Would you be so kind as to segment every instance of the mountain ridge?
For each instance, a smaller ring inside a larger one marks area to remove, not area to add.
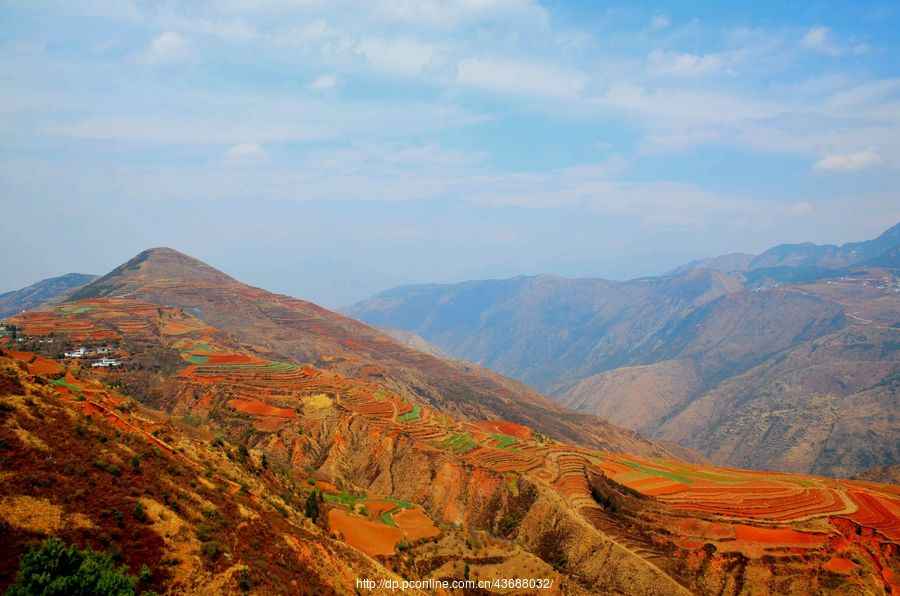
[[[409,286],[384,292],[343,311],[367,322],[411,331],[455,357],[472,360],[535,386],[570,407],[599,415],[660,440],[679,441],[721,464],[845,475],[862,472],[865,467],[893,465],[899,456],[886,446],[873,460],[866,448],[865,424],[857,418],[848,431],[851,466],[842,465],[838,452],[820,445],[802,457],[767,443],[749,460],[737,449],[728,451],[715,444],[732,440],[716,431],[717,425],[728,425],[731,434],[748,440],[762,432],[764,401],[755,400],[755,418],[734,403],[733,418],[685,424],[692,402],[710,398],[721,385],[746,374],[765,375],[766,367],[803,346],[814,347],[822,338],[847,337],[850,331],[871,342],[872,362],[864,365],[833,353],[834,368],[822,377],[832,380],[818,397],[847,402],[861,388],[838,381],[841,370],[866,367],[874,384],[888,378],[895,365],[889,358],[900,321],[900,278],[893,267],[900,241],[900,225],[895,225],[873,240],[846,244],[827,254],[855,254],[853,265],[838,270],[812,264],[767,266],[776,262],[764,258],[766,266],[741,272],[689,267],[661,277],[612,282],[602,280],[529,277],[440,285]],[[799,405],[810,395],[791,387],[791,378],[800,378],[811,393],[816,381],[801,375],[800,359],[794,370],[779,369],[779,384],[756,379]],[[887,446],[900,439],[900,427],[888,425],[877,440]],[[828,420],[814,416],[816,423],[828,428]],[[877,409],[870,395],[859,397]],[[699,437],[714,437],[707,446]],[[899,243],[883,252],[884,245]],[[891,402],[882,399],[882,410]]]
[[[76,273],[69,273],[64,275],[45,279],[24,288],[0,294],[0,318],[9,316],[23,311],[41,307],[66,298],[81,287],[97,279],[96,275]]]

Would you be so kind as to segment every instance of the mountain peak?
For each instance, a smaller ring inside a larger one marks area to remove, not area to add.
[[[72,295],[68,300],[77,300],[95,297],[118,295],[135,286],[170,280],[217,284],[238,282],[224,273],[200,260],[168,247],[155,247],[143,251],[137,255]]]

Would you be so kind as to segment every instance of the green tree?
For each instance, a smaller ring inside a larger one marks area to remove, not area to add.
[[[318,492],[319,491],[313,490],[307,499],[305,505],[305,515],[314,521],[318,520],[320,513],[320,500]]]
[[[109,555],[88,549],[80,550],[74,545],[67,547],[58,537],[51,537],[25,554],[22,558],[15,582],[8,589],[7,596],[56,595],[86,596],[91,595],[117,596],[134,594],[137,578],[127,573],[128,569],[125,565],[117,569]]]

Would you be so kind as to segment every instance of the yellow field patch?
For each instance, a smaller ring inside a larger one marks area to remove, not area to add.
[[[322,393],[320,394],[308,395],[301,398],[301,401],[304,407],[304,415],[311,418],[321,417],[324,412],[332,408],[332,400],[326,394]]]
[[[46,452],[50,450],[48,445],[44,441],[21,428],[15,428],[14,431],[21,442],[30,447]]]
[[[2,498],[0,502],[0,517],[9,524],[14,527],[36,533],[51,534],[63,526],[63,508],[46,500],[23,495],[15,495]]]

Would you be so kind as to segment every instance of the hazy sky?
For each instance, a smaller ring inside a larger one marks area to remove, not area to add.
[[[398,283],[448,281],[541,272],[619,278],[662,272],[690,258],[736,251],[757,252],[783,241],[839,242],[871,238],[900,219],[900,5],[896,2],[751,2],[735,13],[711,2],[538,2],[534,0],[240,0],[40,2],[0,0],[0,243],[0,292],[70,271],[103,273],[149,246],[166,245],[192,254],[247,282],[337,307]]]

